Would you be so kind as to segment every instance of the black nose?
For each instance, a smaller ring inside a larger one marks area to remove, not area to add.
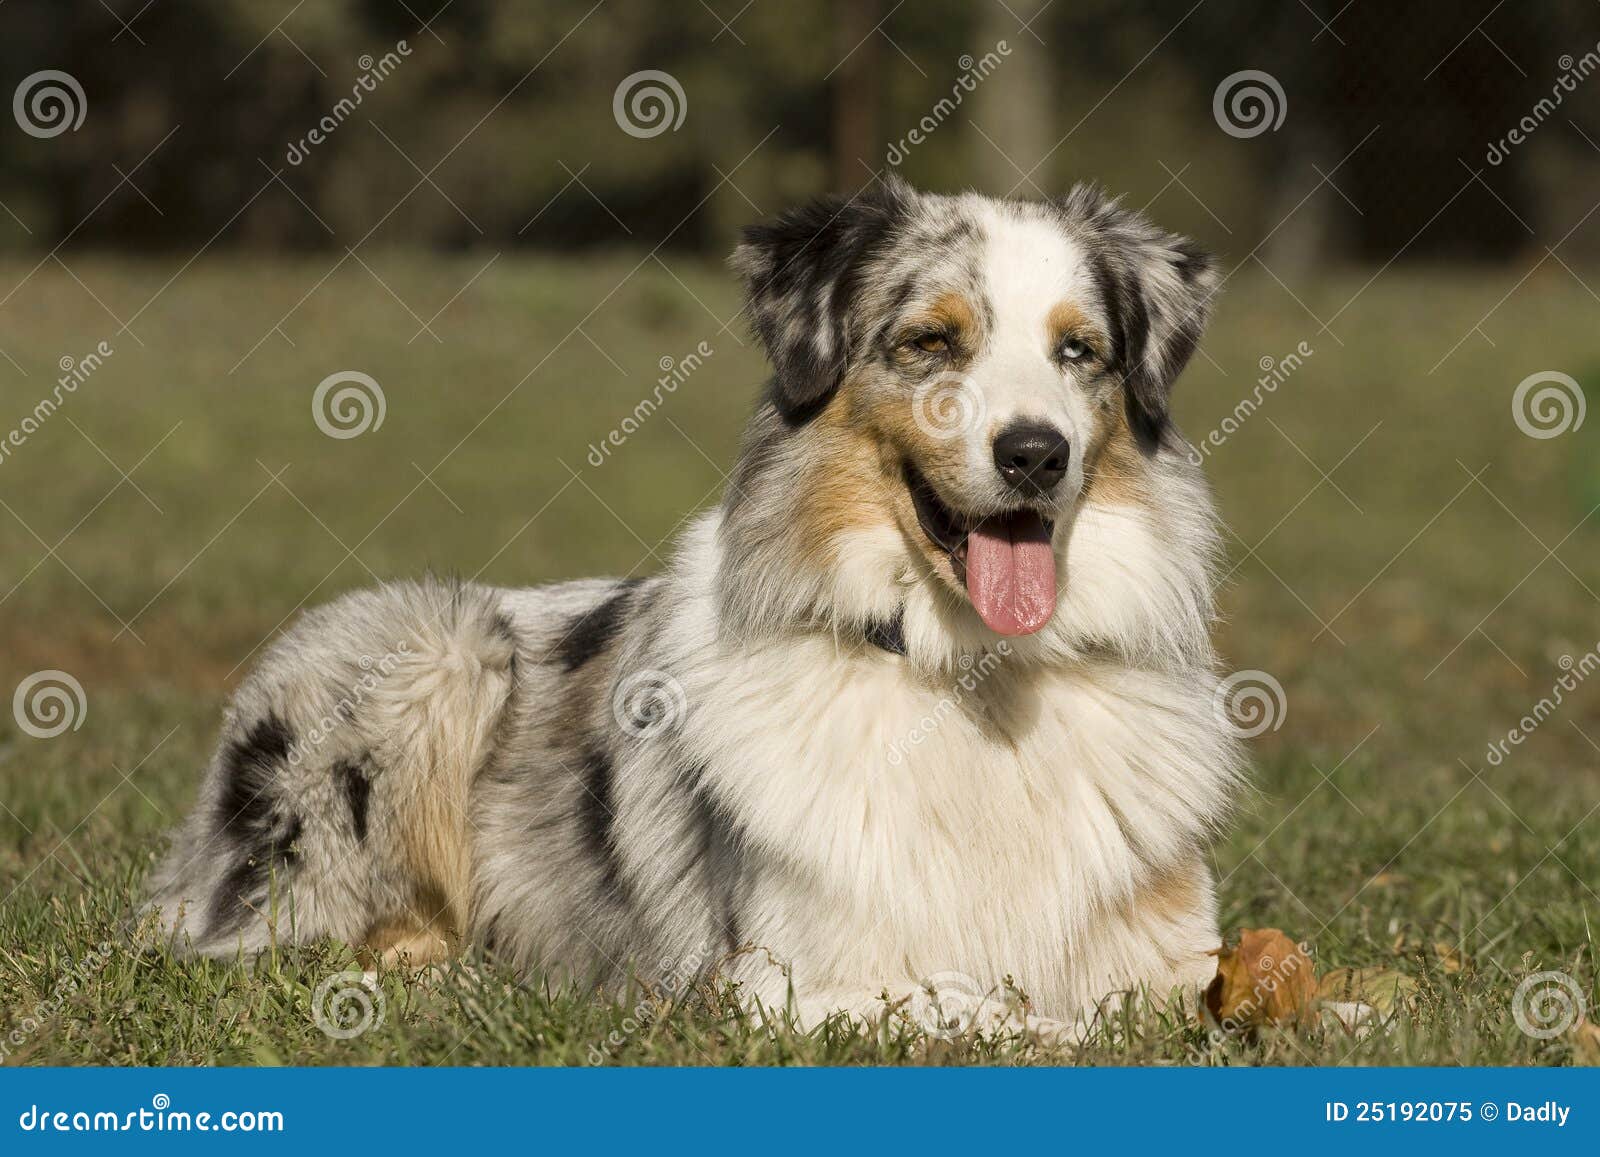
[[[1052,426],[1036,423],[1020,423],[1007,428],[996,439],[993,446],[994,462],[1006,484],[1016,489],[1042,496],[1053,490],[1065,475],[1070,457],[1070,451],[1065,435]]]

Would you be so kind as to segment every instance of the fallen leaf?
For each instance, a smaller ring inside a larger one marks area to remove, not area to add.
[[[1454,945],[1446,941],[1436,941],[1433,945],[1433,951],[1438,958],[1443,971],[1448,974],[1457,974],[1463,971],[1466,962]]]
[[[1407,1003],[1417,994],[1418,986],[1415,980],[1399,972],[1379,967],[1349,968],[1332,969],[1322,977],[1317,987],[1316,998],[1322,1002],[1360,1003],[1371,1007],[1382,1016],[1387,1017]]]
[[[1214,953],[1218,959],[1216,975],[1205,992],[1205,1004],[1214,1019],[1226,1029],[1240,1029],[1297,1023],[1308,1018],[1316,991],[1315,969],[1308,953],[1278,929],[1242,929],[1236,947],[1223,946]]]
[[[1574,1059],[1577,1064],[1588,1066],[1600,1066],[1600,1025],[1583,1018],[1578,1022],[1571,1031]]]

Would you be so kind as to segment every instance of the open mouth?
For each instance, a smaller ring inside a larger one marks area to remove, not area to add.
[[[998,633],[1013,636],[1033,633],[1045,627],[1055,610],[1057,594],[1055,557],[1052,546],[1054,523],[1026,506],[982,517],[962,514],[949,507],[914,467],[906,463],[905,478],[921,528],[931,542],[949,555],[954,571],[985,624]]]

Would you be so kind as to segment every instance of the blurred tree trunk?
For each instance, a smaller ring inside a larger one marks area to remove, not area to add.
[[[996,2],[980,6],[972,58],[980,61],[993,51],[1001,62],[980,81],[973,75],[977,88],[969,99],[972,130],[968,132],[972,184],[984,192],[999,195],[1015,190],[1017,197],[1034,197],[1057,194],[1049,163],[1023,179],[1056,143],[1060,133],[1054,117],[1052,61],[1045,46],[1017,25],[1032,20],[1048,0],[1010,0],[1010,10]],[[1011,52],[1001,56],[997,46],[1003,40]]]
[[[849,194],[862,187],[879,166],[874,160],[881,155],[883,144],[879,121],[882,104],[882,39],[874,29],[883,17],[881,0],[835,0],[832,6],[836,57],[844,61],[832,75],[832,146],[830,185],[834,191]]]

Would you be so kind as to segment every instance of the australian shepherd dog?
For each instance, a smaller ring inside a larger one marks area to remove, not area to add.
[[[828,198],[748,229],[731,260],[773,370],[720,506],[692,523],[663,575],[506,590],[432,580],[357,592],[308,614],[273,645],[235,695],[196,807],[155,878],[150,906],[173,949],[222,957],[326,937],[414,966],[477,950],[527,973],[607,986],[631,976],[731,981],[752,1008],[809,1026],[839,1011],[865,1022],[921,1011],[972,1028],[1079,1026],[1118,994],[1141,990],[1161,1001],[1206,979],[1219,938],[1207,845],[1239,785],[1241,752],[1214,703],[1213,588],[1218,541],[1210,492],[1168,415],[1171,386],[1197,345],[1219,277],[1209,256],[1088,186],[1043,203],[921,193],[896,180],[852,199]]]

